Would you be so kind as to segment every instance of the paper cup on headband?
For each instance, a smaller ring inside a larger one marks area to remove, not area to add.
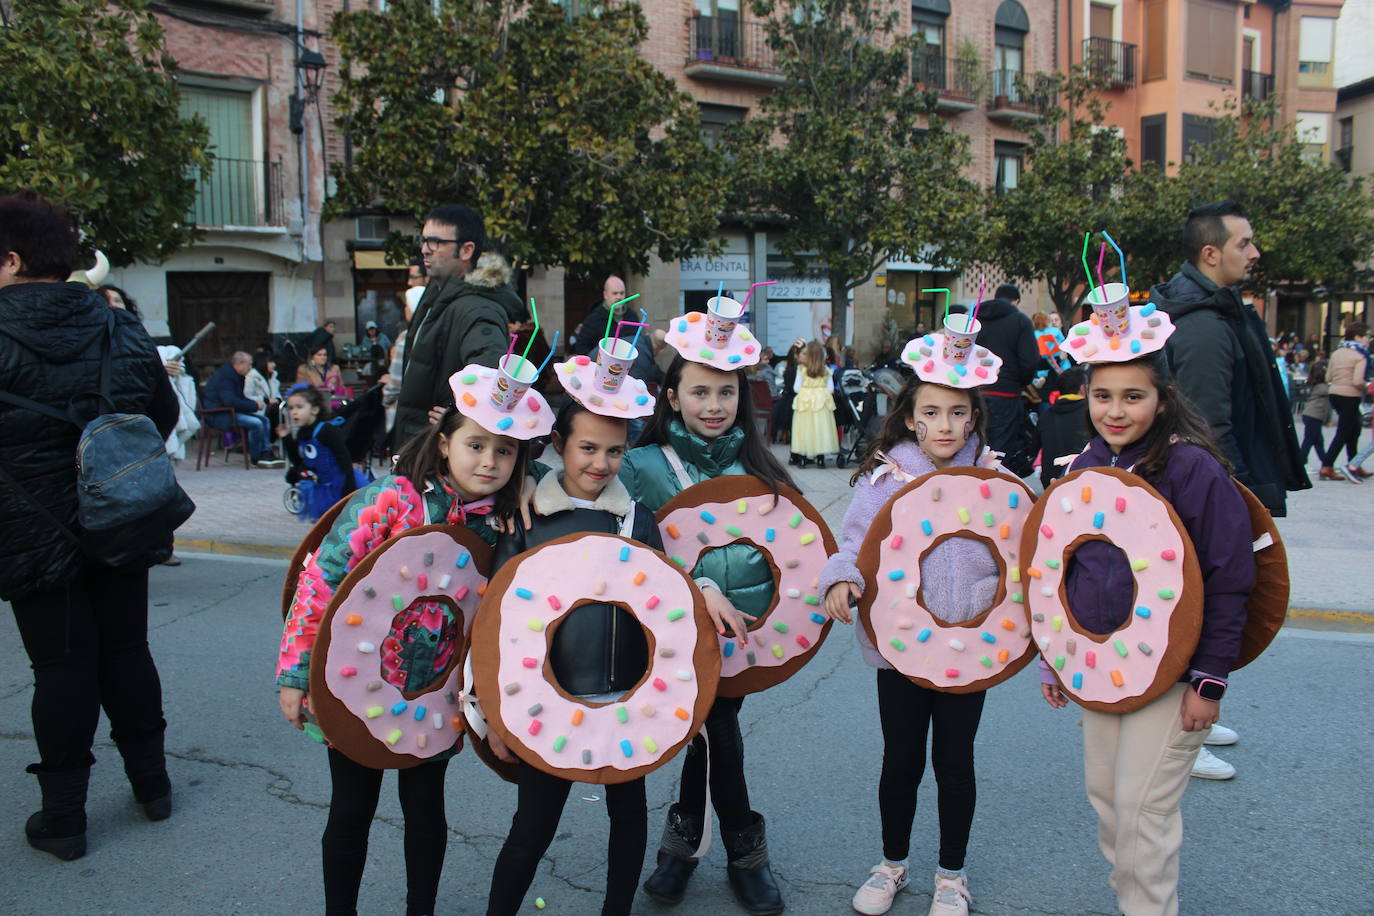
[[[1104,286],[1095,288],[1090,292],[1089,299],[1099,326],[1107,337],[1123,337],[1128,335],[1131,327],[1131,318],[1128,287],[1120,283],[1109,283]]]
[[[744,311],[744,306],[733,298],[721,296],[709,299],[707,303],[705,334],[705,341],[708,346],[715,349],[722,349],[726,347]]]
[[[604,338],[599,342],[597,362],[592,384],[597,390],[609,393],[615,393],[619,391],[637,355],[637,349],[627,340],[612,338]]]
[[[949,362],[966,362],[972,349],[977,335],[981,327],[981,323],[976,321],[968,314],[951,314],[944,320],[943,349],[943,358]]]
[[[499,361],[496,376],[493,382],[490,397],[492,405],[503,411],[512,411],[537,377],[537,364],[512,353],[505,356]]]

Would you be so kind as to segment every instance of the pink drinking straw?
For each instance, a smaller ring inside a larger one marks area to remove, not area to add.
[[[624,326],[633,326],[641,329],[646,326],[644,323],[638,322],[623,321],[618,322],[615,329],[614,338],[617,342],[620,338],[621,330]],[[637,339],[638,333],[637,331],[636,338]]]
[[[1099,257],[1097,265],[1097,274],[1099,282],[1099,287],[1101,288],[1103,301],[1107,302],[1107,296],[1105,288],[1105,281],[1103,277],[1103,264],[1106,246],[1104,241],[1100,246]]]
[[[765,285],[773,285],[780,281],[761,281],[750,286],[742,305],[743,307],[747,307],[749,301],[755,288]]]
[[[971,331],[973,325],[976,321],[976,315],[983,299],[985,288],[985,275],[980,275],[980,285],[978,297],[969,319],[966,329],[966,333]]]
[[[508,357],[513,354],[513,350],[517,340],[517,334],[510,334],[510,345],[507,352],[506,357]]]

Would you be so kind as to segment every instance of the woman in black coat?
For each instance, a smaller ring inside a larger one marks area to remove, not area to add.
[[[73,423],[0,401],[0,599],[9,601],[34,672],[33,725],[40,760],[26,768],[39,779],[43,808],[28,819],[26,833],[30,845],[66,860],[85,853],[85,804],[95,733],[103,707],[136,799],[152,821],[169,817],[172,804],[163,748],[164,724],[159,676],[147,644],[148,567],[170,556],[172,543],[127,566],[109,567],[87,559],[71,539],[77,524],[75,454],[80,431]],[[148,415],[164,438],[174,428],[180,409],[158,354],[142,325],[130,312],[110,309],[103,298],[82,284],[66,282],[76,259],[77,236],[69,214],[28,191],[0,198],[0,390],[62,411],[88,402],[82,396],[100,390],[100,368],[108,336],[111,365],[110,392],[114,412]]]

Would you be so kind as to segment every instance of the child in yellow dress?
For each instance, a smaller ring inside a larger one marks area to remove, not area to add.
[[[796,374],[791,440],[791,452],[797,456],[793,463],[804,467],[814,458],[819,467],[825,467],[825,455],[839,452],[838,436],[834,415],[834,380],[826,364],[826,352],[820,343],[813,341],[807,344]]]

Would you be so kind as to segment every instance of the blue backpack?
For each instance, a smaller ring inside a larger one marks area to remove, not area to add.
[[[74,397],[65,412],[26,398],[0,391],[0,401],[44,414],[75,425],[82,431],[75,453],[78,530],[74,532],[26,492],[9,473],[0,467],[0,480],[6,481],[89,558],[112,567],[139,562],[150,563],[170,547],[173,531],[188,519],[196,507],[176,481],[173,465],[154,422],[144,414],[115,413],[111,397],[111,347],[117,321],[111,311],[101,360],[99,393]],[[73,402],[92,398],[98,401],[100,413],[86,423]]]

